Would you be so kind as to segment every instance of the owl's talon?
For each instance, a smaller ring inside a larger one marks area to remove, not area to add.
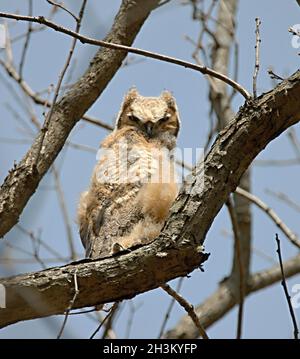
[[[119,252],[124,251],[125,249],[121,244],[117,243],[115,243],[112,248],[112,253],[115,254]]]

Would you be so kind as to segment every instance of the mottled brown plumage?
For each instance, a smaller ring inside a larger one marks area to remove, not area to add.
[[[89,189],[81,195],[78,211],[78,220],[81,238],[86,251],[86,256],[92,258],[104,257],[139,244],[149,243],[158,236],[168,214],[169,209],[178,192],[173,158],[170,151],[175,147],[180,124],[177,107],[174,99],[169,92],[163,92],[160,97],[144,97],[138,94],[137,89],[132,89],[126,94],[119,113],[114,131],[104,140],[101,146],[101,153],[93,172]]]

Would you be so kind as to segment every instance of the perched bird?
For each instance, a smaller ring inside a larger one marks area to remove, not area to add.
[[[114,131],[104,139],[100,149],[100,154],[92,175],[90,186],[87,191],[81,194],[78,210],[78,221],[81,239],[88,258],[102,258],[137,245],[149,243],[158,236],[167,217],[170,207],[178,194],[178,188],[175,171],[174,158],[172,151],[176,145],[176,141],[180,126],[180,120],[175,100],[169,92],[165,91],[158,97],[142,97],[134,87],[126,94],[117,118]]]

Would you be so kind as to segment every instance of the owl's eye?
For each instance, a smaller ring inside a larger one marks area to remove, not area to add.
[[[158,121],[160,122],[161,123],[168,121],[171,115],[169,114],[166,115]]]
[[[133,115],[128,115],[129,119],[134,122],[140,122],[140,119],[137,117]]]

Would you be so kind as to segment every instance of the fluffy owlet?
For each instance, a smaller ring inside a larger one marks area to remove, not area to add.
[[[170,92],[164,92],[158,97],[144,97],[139,94],[136,89],[132,89],[126,94],[117,118],[114,131],[106,137],[101,146],[98,161],[93,172],[89,189],[81,195],[78,211],[78,219],[81,239],[86,251],[86,256],[90,258],[101,258],[134,246],[148,243],[158,236],[167,217],[170,207],[177,195],[178,190],[176,180],[174,160],[172,151],[175,147],[180,124],[179,116],[175,100]]]

